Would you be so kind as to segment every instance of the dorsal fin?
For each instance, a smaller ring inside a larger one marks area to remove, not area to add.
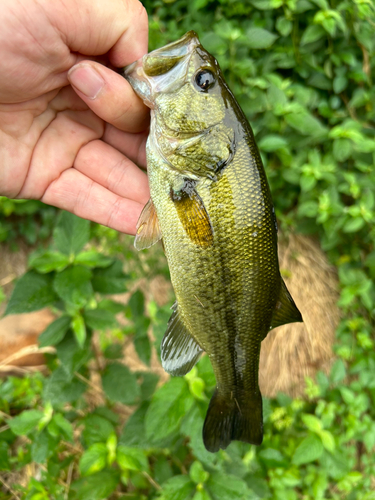
[[[156,212],[154,205],[151,199],[150,199],[145,206],[142,211],[136,226],[137,231],[134,242],[134,245],[137,250],[142,250],[150,247],[162,238],[162,237]]]
[[[171,198],[174,203],[180,220],[187,234],[194,243],[202,247],[209,247],[213,242],[213,230],[210,219],[203,202],[195,188],[196,182],[190,179],[185,179],[183,187],[178,191],[171,190]]]
[[[183,376],[191,370],[198,360],[202,352],[201,348],[192,336],[184,324],[178,312],[178,306],[176,301],[173,307],[173,313],[168,323],[168,327],[162,341],[161,350],[161,359],[164,370],[170,374],[176,376]]]
[[[303,322],[302,316],[296,305],[285,284],[282,278],[281,280],[281,287],[279,297],[276,303],[275,309],[273,315],[271,324],[270,329],[272,329],[282,325],[294,322]]]

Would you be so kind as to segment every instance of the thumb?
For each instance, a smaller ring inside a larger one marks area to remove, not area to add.
[[[143,131],[148,127],[149,119],[149,110],[135,93],[125,78],[106,67],[94,61],[85,61],[77,64],[71,68],[68,74],[68,79],[75,91],[88,106],[101,118],[105,121],[124,131],[137,133]]]

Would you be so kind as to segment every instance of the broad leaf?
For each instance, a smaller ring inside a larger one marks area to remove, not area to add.
[[[274,42],[278,37],[274,34],[262,28],[252,27],[247,30],[246,35],[246,42],[245,42],[247,46],[253,49],[262,49],[269,48]]]
[[[111,469],[109,470],[104,470],[78,480],[71,484],[71,489],[73,493],[70,498],[73,500],[107,500],[118,485],[120,478],[119,471]]]
[[[69,328],[71,319],[69,316],[61,316],[49,325],[42,333],[38,338],[39,346],[42,347],[49,346],[53,346],[59,343],[64,337]]]
[[[191,481],[189,477],[185,475],[178,475],[166,481],[163,485],[162,500],[188,500],[192,498],[195,492],[195,484]]]
[[[19,435],[27,435],[36,428],[39,421],[43,418],[44,414],[42,411],[36,410],[25,410],[19,415],[11,419],[7,422],[10,428],[14,434]]]
[[[64,269],[69,263],[69,257],[66,255],[59,252],[54,252],[48,250],[41,254],[35,254],[30,257],[29,262],[29,266],[34,269],[41,273],[47,273],[53,271],[60,271]]]
[[[112,423],[106,418],[102,416],[94,414],[89,414],[83,419],[84,428],[82,432],[82,439],[85,445],[89,447],[96,443],[106,442],[110,435],[114,433],[115,429]]]
[[[89,475],[100,471],[105,468],[107,460],[107,456],[108,452],[106,445],[103,443],[96,443],[89,447],[83,454],[80,459],[79,464],[79,468],[82,475]]]
[[[63,211],[60,216],[59,221],[53,233],[55,245],[60,252],[69,256],[72,254],[78,254],[89,240],[90,230],[90,222],[80,218],[68,212]]]
[[[113,264],[106,268],[102,269],[94,269],[92,284],[95,291],[104,294],[110,294],[121,293],[126,291],[126,280],[127,276],[123,273],[122,268],[123,267],[121,261],[115,260]]]
[[[41,275],[33,271],[29,271],[18,280],[12,294],[5,312],[6,315],[11,314],[24,313],[39,310],[47,306],[55,303],[58,299],[52,287],[52,277],[49,275]]]
[[[179,378],[173,378],[158,390],[154,395],[147,413],[145,422],[146,426],[146,436],[155,440],[160,440],[177,430],[184,415],[188,412],[192,405],[194,400],[189,390],[186,380]]]
[[[135,374],[131,373],[129,369],[125,365],[117,363],[112,363],[107,367],[102,376],[102,381],[103,389],[107,397],[112,401],[117,401],[126,404],[134,404],[138,401],[140,394],[140,389]]]
[[[93,295],[93,289],[90,281],[91,277],[91,271],[85,267],[79,266],[73,266],[75,267],[70,267],[55,276],[53,286],[58,295],[67,303],[77,308],[83,307]]]
[[[301,442],[296,449],[293,458],[292,462],[297,466],[303,464],[312,462],[320,458],[323,452],[324,448],[320,438],[314,434],[311,434],[303,440]]]

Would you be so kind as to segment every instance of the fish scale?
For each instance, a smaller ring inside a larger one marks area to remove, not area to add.
[[[129,67],[125,74],[134,89],[152,109],[150,134],[146,150],[151,199],[140,216],[135,243],[138,249],[146,248],[162,239],[177,300],[162,343],[162,365],[170,374],[183,376],[192,368],[203,350],[209,356],[217,382],[215,393],[211,399],[203,429],[203,438],[206,448],[213,452],[227,447],[232,439],[260,445],[263,436],[262,401],[258,383],[258,368],[261,342],[272,327],[302,319],[280,275],[277,253],[277,229],[270,192],[261,160],[250,126],[225,82],[217,62],[200,44],[196,34],[190,31],[182,39],[152,53]]]

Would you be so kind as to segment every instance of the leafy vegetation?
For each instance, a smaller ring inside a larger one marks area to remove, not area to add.
[[[54,309],[57,318],[40,336],[40,346],[55,346],[57,353],[47,355],[50,376],[39,374],[20,379],[11,377],[0,384],[0,470],[10,474],[34,463],[38,473],[23,487],[13,484],[1,498],[47,499],[96,500],[114,498],[181,500],[272,499],[277,500],[374,499],[375,395],[374,369],[375,261],[374,78],[374,4],[368,0],[251,0],[242,3],[236,0],[144,0],[149,15],[151,48],[162,46],[194,28],[205,47],[218,58],[230,86],[250,120],[261,149],[282,229],[316,235],[339,273],[342,319],[337,332],[336,359],[328,376],[322,373],[306,383],[306,399],[293,400],[283,395],[265,402],[265,439],[260,448],[234,442],[227,450],[212,455],[203,448],[201,433],[204,416],[215,382],[206,356],[185,378],[173,378],[160,387],[155,373],[131,371],[121,361],[121,344],[131,337],[141,361],[150,364],[151,346],[147,332],[151,327],[158,347],[171,311],[146,302],[143,294],[133,286],[142,269],[153,269],[158,261],[152,248],[146,261],[120,242],[114,232],[63,213],[55,227],[52,247],[44,248],[41,240],[51,233],[56,212],[33,202],[16,202],[1,198],[0,239],[12,242],[17,234],[38,247],[29,260],[30,270],[18,280],[6,311],[10,313],[36,310],[47,305]],[[99,389],[90,376],[95,370],[103,388],[101,403],[93,402],[89,395]],[[132,292],[127,306],[106,296],[124,291]],[[93,342],[93,330],[99,332],[101,359]],[[135,410],[128,419],[123,418],[123,404]],[[115,318],[118,313],[124,313],[128,321],[121,326]],[[129,272],[124,275],[120,252],[125,255]]]

